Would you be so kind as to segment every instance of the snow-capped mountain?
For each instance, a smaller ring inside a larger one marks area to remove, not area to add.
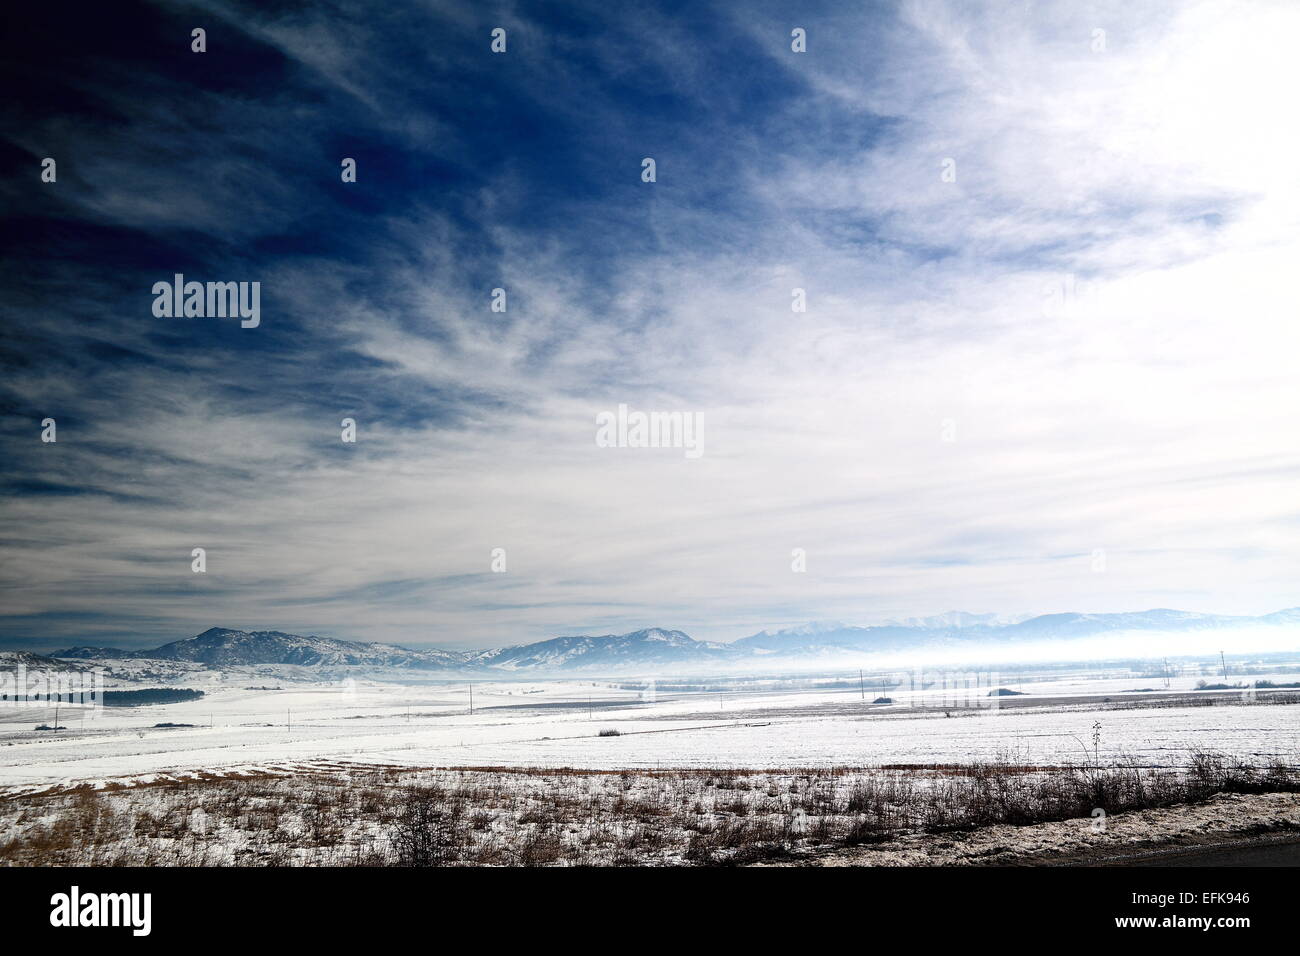
[[[624,670],[658,666],[703,663],[725,659],[733,655],[728,645],[697,641],[680,631],[649,628],[621,635],[585,636],[564,636],[536,643],[493,650],[470,656],[469,665],[508,670],[602,668]]]
[[[1076,640],[1124,632],[1143,632],[1171,634],[1227,628],[1300,626],[1300,609],[1290,609],[1259,617],[1225,616],[1165,609],[1136,612],[1088,614],[1071,612],[1008,621],[989,615],[959,612],[874,626],[825,626],[807,625],[774,632],[765,631],[736,641],[732,647],[747,648],[769,656],[801,657],[830,656],[847,652],[884,652],[922,648],[985,644],[1024,644]]]
[[[78,646],[54,652],[52,656],[65,659],[94,659],[101,660],[135,658],[140,656],[140,652],[110,647]]]
[[[836,625],[805,625],[774,631],[763,631],[733,642],[732,647],[757,654],[807,657],[830,656],[848,651],[888,651],[923,642],[937,632],[930,629],[894,624],[873,626]]]
[[[271,631],[246,631],[214,627],[196,636],[144,651],[80,647],[54,653],[58,656],[84,661],[98,660],[125,674],[124,664],[132,662],[191,662],[212,667],[263,667],[271,665],[322,670],[346,668],[481,671],[590,671],[621,672],[728,661],[736,656],[729,645],[697,641],[678,630],[650,628],[619,635],[569,636],[485,651],[459,653],[436,650],[416,650],[389,644],[365,643]]]
[[[417,651],[393,645],[357,642],[311,636],[303,636],[274,631],[258,631],[250,632],[214,627],[192,638],[163,645],[148,655],[155,658],[192,661],[218,666],[249,664],[282,664],[306,666],[336,666],[405,667],[423,669],[450,667],[464,663],[464,656],[440,651]]]
[[[1097,614],[1065,613],[1038,616],[998,629],[1000,640],[1036,640],[1084,637],[1118,631],[1150,631],[1179,632],[1254,625],[1263,622],[1263,618],[1242,617],[1206,614],[1168,609],[1153,609],[1147,611]]]
[[[246,631],[214,627],[198,635],[144,652],[82,646],[55,653],[54,657],[111,664],[125,676],[138,659],[216,667],[277,667],[318,672],[352,669],[401,669],[453,673],[495,672],[627,674],[655,671],[726,669],[804,663],[830,663],[854,655],[945,648],[1058,644],[1096,637],[1127,634],[1178,635],[1218,629],[1260,629],[1296,635],[1295,646],[1300,650],[1300,608],[1290,608],[1259,617],[1228,616],[1164,609],[1137,612],[1090,614],[1070,612],[1009,621],[990,615],[955,612],[905,623],[859,626],[833,622],[816,622],[774,631],[765,630],[728,644],[697,641],[680,630],[648,628],[624,634],[566,636],[485,651],[456,652],[298,635],[275,631]]]
[[[924,617],[912,617],[900,619],[891,619],[884,622],[885,625],[935,629],[957,629],[978,626],[993,626],[1018,622],[1024,618],[1006,619],[994,613],[973,613],[961,611],[950,611],[943,614]]]
[[[18,651],[0,651],[0,671],[7,671],[16,670],[20,665],[30,671],[42,670],[63,671],[69,671],[80,670],[77,666],[50,656]]]

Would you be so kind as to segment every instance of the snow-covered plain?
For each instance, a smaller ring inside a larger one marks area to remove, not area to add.
[[[882,689],[841,682],[737,682],[711,692],[695,687],[654,694],[609,681],[544,681],[473,684],[473,715],[468,684],[355,682],[245,686],[249,679],[235,674],[203,684],[207,696],[195,702],[86,712],[62,709],[57,732],[33,730],[38,723],[54,724],[53,708],[0,709],[0,792],[17,792],[172,775],[275,769],[295,771],[343,763],[410,767],[763,768],[958,763],[1003,756],[1031,765],[1132,758],[1144,764],[1178,766],[1197,748],[1260,761],[1300,753],[1300,707],[1254,702],[1242,695],[1221,696],[1216,706],[1196,706],[1209,695],[1195,690],[1196,677],[1158,679],[1129,675],[1080,673],[996,683],[1018,693],[1003,700],[988,698],[988,681],[961,690],[889,688],[890,704],[872,704]],[[1185,692],[1169,706],[1132,706],[1169,691]],[[1253,675],[1283,683],[1295,680],[1295,674]],[[1094,723],[1101,723],[1094,752]]]

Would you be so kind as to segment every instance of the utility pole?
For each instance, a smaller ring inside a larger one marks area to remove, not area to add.
[[[1226,682],[1228,675],[1226,667],[1226,662],[1223,651],[1221,649],[1221,663],[1223,670],[1223,675]]]
[[[287,709],[286,712],[286,717],[287,723],[286,722],[287,730],[291,731],[291,710]]]
[[[860,689],[861,699],[865,702],[865,689],[863,672],[860,668],[859,674],[860,684]]]
[[[471,716],[473,713],[473,688],[472,681],[469,685],[469,712]]]

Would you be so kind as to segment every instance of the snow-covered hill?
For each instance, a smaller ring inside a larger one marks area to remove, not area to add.
[[[564,636],[536,643],[493,650],[471,656],[469,663],[474,666],[511,670],[553,669],[560,670],[603,668],[614,672],[668,666],[725,661],[735,656],[728,645],[696,641],[681,631],[649,628],[621,635],[585,636]]]
[[[78,646],[54,652],[51,656],[63,659],[87,659],[102,660],[138,657],[140,652],[135,652],[112,647]]]
[[[149,653],[150,657],[198,662],[212,666],[279,664],[307,666],[356,666],[394,668],[435,669],[458,666],[465,662],[465,656],[436,650],[417,651],[395,645],[356,642],[313,636],[303,636],[274,631],[245,631],[214,627],[192,638],[166,644]]]
[[[30,671],[43,669],[57,671],[73,671],[83,669],[76,665],[57,659],[53,657],[18,651],[0,651],[0,671],[16,670],[20,665]]]

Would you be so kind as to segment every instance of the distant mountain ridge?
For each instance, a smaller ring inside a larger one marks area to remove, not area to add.
[[[66,659],[125,659],[143,656],[142,652],[135,652],[118,648],[108,647],[79,646],[56,652],[51,656]]]
[[[213,627],[194,637],[173,642],[148,650],[132,651],[119,648],[80,646],[54,652],[51,656],[63,659],[94,660],[149,659],[192,662],[212,666],[281,664],[299,666],[358,666],[430,669],[463,664],[468,655],[431,650],[420,651],[387,644],[358,642],[273,631],[245,631]]]
[[[729,645],[694,640],[681,631],[650,628],[621,635],[585,636],[565,636],[531,644],[503,648],[470,655],[467,664],[508,670],[589,668],[595,666],[643,666],[659,664],[669,657],[677,663],[697,663],[724,659],[729,652]]]
[[[192,638],[173,642],[159,647],[149,655],[163,659],[193,661],[213,666],[251,664],[283,664],[303,666],[352,666],[430,668],[453,666],[464,662],[465,656],[435,650],[418,651],[394,645],[358,642],[312,636],[303,636],[275,631],[244,631],[213,627]]]
[[[359,642],[274,631],[246,631],[217,627],[145,652],[99,647],[74,647],[49,656],[74,660],[151,659],[190,662],[206,666],[281,665],[309,668],[392,668],[424,671],[589,672],[628,672],[659,668],[695,668],[767,661],[812,661],[846,655],[974,645],[1005,645],[1069,641],[1123,632],[1183,633],[1234,627],[1296,628],[1300,633],[1300,606],[1258,617],[1215,615],[1169,609],[1097,614],[1069,612],[1009,621],[990,615],[961,612],[870,626],[817,622],[775,631],[762,631],[729,643],[697,641],[682,631],[651,627],[623,634],[563,636],[537,642],[482,651],[417,650],[392,644]]]
[[[20,666],[31,671],[41,670],[70,671],[79,670],[76,666],[60,659],[56,659],[56,655],[41,655],[28,652],[16,651],[0,651],[0,671],[16,670]]]
[[[950,611],[943,614],[919,618],[915,617],[885,621],[884,625],[930,628],[961,628],[984,625],[995,625],[1015,623],[1024,618],[1005,619],[994,613],[978,614],[960,611]]]

